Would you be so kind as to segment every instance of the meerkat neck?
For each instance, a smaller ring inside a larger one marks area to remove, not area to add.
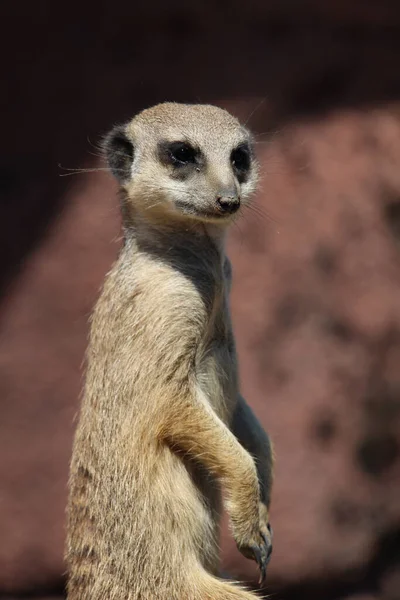
[[[125,243],[127,248],[161,255],[170,253],[174,251],[196,246],[200,248],[212,248],[217,251],[223,261],[226,235],[226,228],[212,223],[207,223],[185,220],[176,220],[172,219],[167,222],[163,219],[150,219],[138,212],[128,223],[124,222]]]

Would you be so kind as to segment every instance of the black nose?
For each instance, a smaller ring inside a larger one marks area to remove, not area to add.
[[[220,211],[226,214],[233,214],[239,209],[240,205],[240,199],[235,195],[219,195],[216,199],[217,206]]]

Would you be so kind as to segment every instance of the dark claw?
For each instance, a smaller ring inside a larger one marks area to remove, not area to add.
[[[269,563],[272,552],[272,546],[266,535],[262,532],[261,533],[262,537],[265,543],[266,549],[267,547],[267,552],[265,562],[266,566]]]
[[[252,550],[260,571],[259,585],[264,585],[266,578],[266,567],[268,563],[268,557],[266,556],[264,551],[257,546],[251,546]]]
[[[273,548],[271,544],[268,548],[267,557],[267,565],[269,562],[272,554],[272,550]]]
[[[253,553],[257,563],[260,569],[262,568],[262,554],[260,548],[257,546],[254,545],[250,547]]]
[[[259,586],[261,586],[265,584],[266,578],[266,564],[264,561],[261,566],[260,564],[260,577],[258,582]]]

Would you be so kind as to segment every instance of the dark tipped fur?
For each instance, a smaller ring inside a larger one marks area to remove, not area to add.
[[[104,139],[104,150],[107,162],[111,171],[114,176],[120,183],[124,183],[130,179],[132,166],[134,158],[134,146],[132,140],[130,140],[127,134],[125,125],[119,125],[114,127]]]

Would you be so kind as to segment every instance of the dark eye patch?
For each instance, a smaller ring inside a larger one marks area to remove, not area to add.
[[[164,164],[169,165],[177,169],[197,167],[201,164],[201,159],[200,152],[189,143],[181,141],[175,141],[173,142],[161,141],[158,146],[159,155],[160,159]]]
[[[197,153],[195,149],[189,144],[182,142],[174,142],[169,146],[168,151],[169,155],[173,163],[178,166],[196,162]]]
[[[242,183],[246,182],[251,168],[251,151],[249,146],[247,143],[243,143],[232,150],[231,155],[231,163],[234,171],[239,182]]]

